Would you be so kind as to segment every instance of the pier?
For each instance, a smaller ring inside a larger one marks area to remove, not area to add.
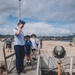
[[[65,48],[66,52],[66,56],[63,60],[62,63],[62,67],[64,67],[65,72],[68,72],[69,74],[66,75],[74,75],[75,73],[74,74],[75,70],[75,46],[71,46],[70,47],[69,42],[55,41],[43,41],[43,48],[39,50],[41,51],[37,53],[37,59],[39,60],[35,61],[32,61],[32,65],[31,66],[27,66],[25,63],[24,61],[24,63],[26,72],[25,74],[22,73],[21,75],[45,75],[44,72],[46,71],[50,71],[52,69],[54,72],[56,70],[57,73],[57,59],[53,57],[52,52],[55,46],[60,45],[61,45]],[[2,47],[4,43],[2,42],[0,42],[0,50],[1,48],[0,53],[0,63],[4,63],[4,62],[3,49],[2,51],[3,48]],[[17,73],[16,72],[16,68],[15,68],[9,73],[7,74],[10,75],[16,75]],[[8,61],[11,61],[11,58],[13,60],[13,63],[12,61],[11,66],[9,66],[11,69],[14,63],[15,56],[13,56],[13,59],[11,57]],[[15,52],[14,51],[14,50],[10,53],[9,51],[8,53],[6,49],[6,54],[7,56]],[[71,74],[72,71],[74,73]],[[73,64],[71,63],[73,62]],[[73,58],[73,61],[72,60]],[[9,62],[8,63],[9,65]]]

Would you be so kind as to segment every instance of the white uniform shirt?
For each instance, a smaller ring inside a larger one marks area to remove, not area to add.
[[[40,41],[37,37],[36,42],[39,46],[40,42]]]
[[[16,33],[18,29],[16,28],[13,30],[14,34],[14,45],[25,45],[24,36],[23,32],[21,31],[19,35],[16,35]]]
[[[32,49],[37,49],[36,42],[37,44],[36,39],[37,38],[31,38],[30,40],[32,43]]]

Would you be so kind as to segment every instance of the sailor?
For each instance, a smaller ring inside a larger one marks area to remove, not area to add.
[[[14,34],[14,48],[16,56],[16,64],[17,74],[20,75],[22,73],[20,72],[25,73],[26,73],[26,70],[25,72],[23,63],[25,55],[25,50],[24,46],[25,44],[24,39],[24,35],[22,31],[23,28],[25,23],[23,20],[20,20],[18,24],[17,28],[16,28],[13,30]]]

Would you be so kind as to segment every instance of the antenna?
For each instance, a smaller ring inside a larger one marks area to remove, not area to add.
[[[70,25],[70,29],[74,37],[74,34],[71,26]]]
[[[71,27],[70,25],[70,27],[71,31],[73,35],[73,42],[75,45],[75,36]]]

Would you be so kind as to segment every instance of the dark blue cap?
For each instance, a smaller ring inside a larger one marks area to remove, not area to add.
[[[24,25],[26,23],[22,20],[19,20],[19,24],[20,23]]]

